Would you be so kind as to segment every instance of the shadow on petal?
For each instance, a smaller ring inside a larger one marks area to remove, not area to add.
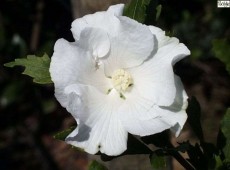
[[[81,124],[81,126],[79,126],[78,132],[75,136],[71,137],[72,136],[67,137],[66,140],[68,142],[74,141],[81,142],[86,141],[88,140],[90,136],[91,128],[88,126],[84,124]]]
[[[180,79],[177,75],[174,75],[174,81],[176,89],[176,94],[174,102],[169,106],[158,106],[163,109],[167,109],[173,112],[178,112],[182,110],[182,109],[186,109],[188,104],[187,99],[188,98],[183,86],[183,85]]]

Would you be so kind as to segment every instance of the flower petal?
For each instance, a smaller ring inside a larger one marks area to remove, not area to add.
[[[160,106],[170,106],[174,102],[176,94],[175,79],[174,80],[173,64],[179,60],[190,54],[190,52],[184,44],[180,43],[174,38],[165,42],[163,47],[162,45],[157,51],[155,55],[151,58],[138,67],[129,69],[128,70],[133,77],[134,85],[138,91],[142,93],[147,99],[152,100],[156,104]]]
[[[150,135],[161,132],[166,129],[172,128],[170,129],[177,134],[175,135],[178,136],[187,118],[187,115],[185,111],[187,107],[187,93],[183,90],[183,86],[179,78],[180,77],[175,76],[176,83],[175,85],[177,90],[177,94],[173,104],[171,106],[165,107],[158,106],[154,104],[148,104],[143,102],[144,96],[143,98],[142,93],[137,94],[131,93],[126,95],[127,104],[121,105],[119,112],[123,125],[128,132],[133,134],[143,136]],[[131,100],[128,99],[131,98]],[[135,101],[135,103],[132,102]]]
[[[108,95],[104,95],[92,86],[87,86],[76,84],[69,86],[65,89],[65,93],[69,96],[67,110],[72,113],[72,115],[80,120],[79,123],[78,128],[66,138],[67,143],[74,145],[74,146],[82,148],[89,153],[94,154],[99,151],[108,155],[115,156],[120,154],[126,150],[127,146],[127,131],[124,130],[116,112],[116,110],[119,105],[119,100],[118,96]]]
[[[75,39],[75,40],[79,40],[81,32],[87,27],[91,27],[103,29],[105,31],[111,36],[115,36],[118,34],[120,25],[120,22],[116,16],[117,14],[118,16],[121,12],[122,8],[121,4],[120,6],[118,5],[119,6],[110,7],[108,12],[97,12],[93,14],[85,15],[84,17],[77,19],[72,22],[72,26],[71,30]]]
[[[55,95],[56,97],[63,107],[66,107],[67,101],[66,96],[64,93],[64,88],[69,85],[76,83],[87,84],[92,84],[96,87],[102,92],[106,93],[106,89],[111,88],[110,82],[105,78],[103,66],[99,69],[95,69],[95,61],[89,53],[78,47],[76,43],[70,43],[64,39],[60,39],[55,43],[54,51],[53,55],[51,59],[50,70],[51,78],[54,83],[55,87]]]
[[[108,8],[107,12],[114,14],[116,16],[122,16],[124,7],[124,4],[115,4],[117,5],[113,5]]]
[[[87,49],[91,52],[95,59],[96,58],[101,58],[105,56],[109,53],[110,49],[110,42],[109,38],[107,34],[104,30],[97,28],[88,27],[83,30],[82,31],[80,35],[79,46],[80,46],[85,49]]]
[[[149,112],[153,112],[154,114],[158,113],[158,116],[148,120],[144,120],[136,119],[132,117],[127,121],[122,121],[122,124],[127,131],[132,134],[143,136],[146,136],[154,134],[159,133],[167,129],[170,129],[178,136],[187,118],[187,114],[186,114],[185,110],[183,110],[175,112],[174,110],[166,109],[159,108],[158,106],[154,105]]]
[[[128,68],[132,67],[137,66],[143,63],[150,55],[152,53],[155,46],[154,41],[154,36],[150,31],[148,27],[133,20],[127,17],[121,16],[119,17],[118,17],[120,21],[120,29],[119,34],[115,37],[111,37],[111,52],[109,57],[104,61],[105,65],[105,71],[107,75],[111,75],[114,71],[115,69],[122,68]]]
[[[169,61],[171,61],[173,65],[180,60],[189,55],[190,55],[190,51],[183,43],[179,43],[179,41],[178,39],[174,37],[170,37],[165,35],[165,31],[164,31],[157,27],[153,26],[148,26],[153,35],[155,35],[158,43],[158,48],[161,49],[162,47],[165,48],[169,48],[171,46],[175,45],[177,49],[178,48],[180,49],[178,50],[176,55],[175,51],[176,53],[176,50],[174,50],[175,52],[169,56],[169,55],[167,56]],[[170,51],[171,53],[171,50]]]

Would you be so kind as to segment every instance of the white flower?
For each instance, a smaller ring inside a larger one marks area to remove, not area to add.
[[[110,7],[107,11],[85,16],[73,22],[71,30],[76,42],[68,42],[63,39],[59,39],[55,45],[50,67],[51,76],[55,86],[55,95],[60,104],[70,112],[76,120],[78,124],[77,128],[66,138],[67,143],[82,148],[89,153],[94,154],[99,151],[108,155],[119,155],[127,149],[127,137],[128,133],[143,136],[155,134],[161,132],[166,129],[171,129],[178,136],[187,118],[185,110],[187,106],[187,96],[182,84],[180,78],[173,73],[173,65],[178,61],[191,53],[184,44],[179,43],[178,39],[165,36],[165,32],[158,28],[153,26],[146,26],[122,15],[124,4],[119,4]]]

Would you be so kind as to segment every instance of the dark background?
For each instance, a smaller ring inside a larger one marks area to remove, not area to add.
[[[75,123],[68,112],[59,105],[55,99],[53,85],[42,85],[34,84],[31,78],[20,74],[24,69],[19,67],[11,69],[2,65],[17,58],[22,58],[29,54],[36,54],[41,56],[45,52],[50,56],[52,56],[54,42],[59,38],[64,38],[70,41],[74,41],[70,31],[71,23],[75,17],[79,17],[87,13],[92,13],[98,10],[104,10],[111,4],[118,3],[118,0],[104,2],[101,0],[95,2],[91,0],[77,2],[66,0],[0,0],[0,7],[0,115],[0,170],[38,170],[75,169],[84,170],[88,162],[88,158],[86,154],[78,152],[72,149],[63,142],[59,142],[52,137],[56,132],[69,127]],[[229,105],[230,94],[229,90],[230,80],[223,63],[216,59],[212,50],[212,41],[215,39],[230,38],[230,8],[217,8],[217,1],[199,0],[182,1],[174,0],[157,1],[163,6],[162,13],[157,23],[153,17],[148,17],[146,24],[153,23],[167,32],[167,34],[178,37],[180,41],[186,44],[192,53],[190,57],[178,63],[175,67],[175,72],[181,77],[189,96],[196,96],[201,105],[202,111],[202,123],[206,141],[215,143],[220,121],[226,109]],[[184,132],[178,140],[183,140],[190,139],[195,142],[196,138],[190,130],[189,126],[187,125]],[[151,8],[147,8],[148,13],[152,13]]]

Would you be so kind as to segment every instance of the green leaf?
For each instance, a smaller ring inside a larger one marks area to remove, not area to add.
[[[75,126],[73,126],[63,131],[57,133],[53,136],[54,138],[55,139],[63,141],[65,141],[66,137],[77,127]],[[72,145],[72,148],[75,149],[80,152],[84,152],[85,151],[81,148],[79,148],[77,147]]]
[[[150,155],[150,159],[151,165],[154,170],[159,170],[167,168],[166,167],[166,162],[164,157],[162,156],[158,156],[158,155],[154,153],[155,154]]]
[[[216,57],[220,60],[226,65],[226,69],[229,73],[230,75],[230,44],[227,40],[223,39],[219,39],[217,40],[213,40],[212,45],[213,45],[213,49],[212,49],[214,52]]]
[[[108,170],[105,166],[94,160],[95,161],[92,161],[88,169],[89,170]]]
[[[202,141],[203,141],[203,133],[200,120],[201,113],[201,109],[199,103],[196,99],[195,97],[191,97],[193,98],[189,99],[189,103],[188,107],[186,111],[188,115],[188,122],[191,127],[198,138]]]
[[[33,78],[33,82],[41,84],[47,84],[52,83],[52,82],[49,71],[50,61],[50,59],[47,54],[45,54],[41,57],[38,57],[34,55],[28,55],[27,58],[19,59],[15,59],[15,61],[4,64],[4,66],[9,67],[20,66],[24,66],[25,68],[24,72],[22,74],[28,75],[29,76]]]
[[[230,162],[230,108],[229,108],[226,113],[221,123],[221,128],[224,135],[226,139],[226,144],[224,148],[223,149],[225,157],[225,162]]]
[[[123,15],[135,20],[141,23],[143,23],[145,21],[146,15],[146,8],[149,4],[151,0],[131,0],[131,2],[129,4],[125,5],[124,11]]]
[[[220,157],[221,156],[217,156],[215,155],[216,164],[215,167],[216,170],[221,168],[223,165],[223,163]]]
[[[63,131],[56,133],[53,137],[56,139],[60,140],[65,141],[65,138],[77,127],[73,126]]]
[[[162,10],[162,5],[161,4],[157,6],[156,9],[156,22],[159,18]]]

